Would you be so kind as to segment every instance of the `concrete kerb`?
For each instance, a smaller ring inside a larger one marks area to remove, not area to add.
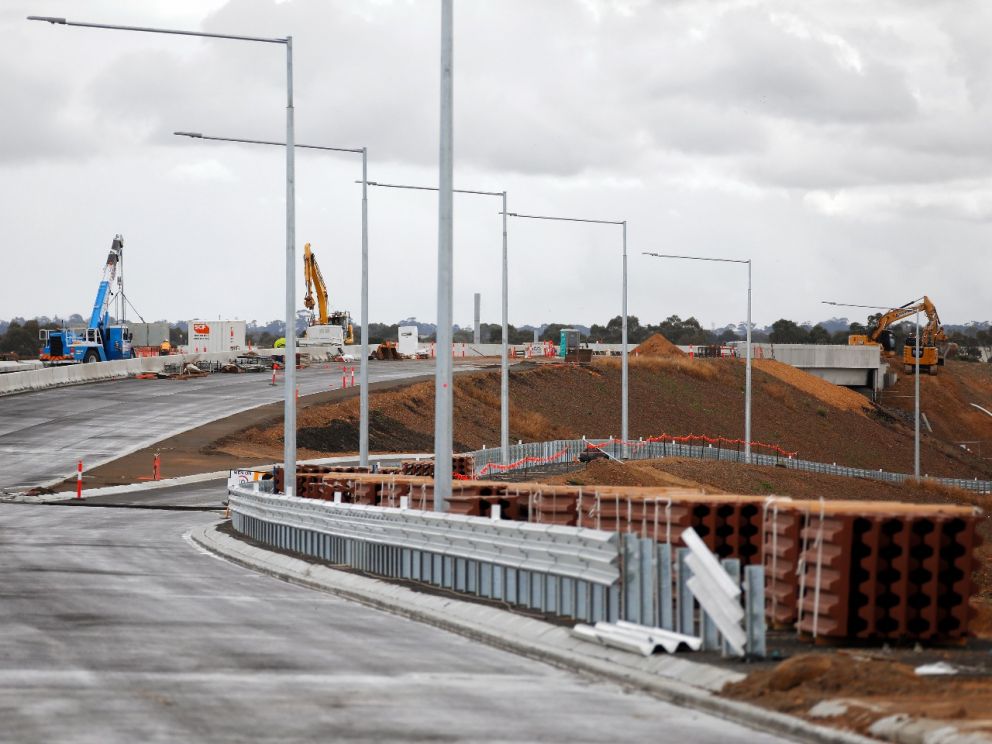
[[[83,490],[82,499],[127,493],[140,492],[217,481],[226,482],[229,471],[223,470],[166,479]],[[28,503],[48,503],[75,499],[75,492],[69,492],[31,496],[27,496],[23,493],[16,493],[6,496],[0,491],[0,500]],[[340,456],[299,461],[303,465],[342,465],[355,464],[360,460],[357,456]],[[399,453],[391,454],[369,455],[370,462],[389,462],[395,460],[422,458],[430,458],[431,454],[421,453]],[[248,468],[254,470],[264,470],[273,468],[275,463]]]
[[[558,666],[606,678],[618,683],[637,687],[674,704],[703,711],[743,725],[806,742],[825,744],[866,744],[879,741],[852,732],[820,726],[798,718],[718,696],[713,692],[731,681],[743,678],[742,674],[678,657],[642,657],[590,644],[572,637],[568,629],[487,606],[435,595],[419,593],[402,586],[308,562],[253,546],[218,531],[216,524],[193,529],[188,535],[195,544],[238,565],[313,589],[325,591],[359,603],[452,631],[479,641]]]

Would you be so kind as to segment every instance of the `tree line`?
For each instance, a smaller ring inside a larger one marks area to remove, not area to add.
[[[704,328],[697,319],[672,315],[660,322],[642,324],[637,316],[628,316],[628,343],[637,345],[658,332],[675,345],[720,345],[746,338],[746,325],[742,323],[712,330]],[[765,329],[752,328],[752,341],[788,344],[846,344],[849,334],[867,334],[867,325],[854,322],[844,329],[831,332],[821,324],[800,324],[783,317]],[[29,320],[21,318],[0,322],[0,358],[36,359],[42,346],[39,330],[63,328],[64,322],[43,317]],[[578,328],[583,342],[620,343],[622,338],[622,317],[616,315],[603,325],[594,324],[588,328],[559,322],[544,325],[538,334],[538,340],[558,343],[562,328]],[[970,326],[964,331],[954,329],[948,333],[949,340],[957,344],[959,359],[980,360],[983,350],[992,350],[992,327]],[[412,318],[395,323],[369,323],[369,340],[372,345],[397,340],[399,326],[416,324],[420,330],[420,340],[428,343],[435,340],[434,325],[419,322]],[[284,333],[285,321],[274,320],[264,324],[252,320],[247,323],[246,336],[254,347],[271,347]],[[508,343],[522,344],[534,341],[534,328],[508,325]],[[500,343],[503,337],[500,324],[482,323],[480,340],[484,343]],[[898,349],[915,329],[914,323],[904,322],[891,326]],[[170,323],[170,341],[176,346],[186,342],[185,323]],[[469,344],[473,339],[473,329],[454,326],[453,341]],[[297,335],[302,335],[307,325],[308,311],[299,311],[296,323]],[[69,324],[80,324],[84,319],[75,315],[69,318]],[[361,329],[356,325],[354,329],[357,342]],[[873,316],[868,323],[877,322],[878,316]]]

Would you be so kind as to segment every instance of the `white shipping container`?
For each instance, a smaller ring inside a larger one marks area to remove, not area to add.
[[[188,324],[187,353],[208,353],[234,351],[240,351],[246,349],[246,320],[223,321],[191,320]]]
[[[397,350],[400,355],[412,357],[416,355],[419,341],[418,334],[418,326],[402,326],[398,328],[398,346]]]

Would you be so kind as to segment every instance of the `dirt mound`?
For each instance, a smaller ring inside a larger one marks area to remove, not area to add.
[[[831,406],[843,410],[866,413],[872,409],[870,402],[863,396],[847,388],[833,384],[797,368],[772,359],[756,359],[752,361],[754,367],[806,393]]]
[[[969,727],[988,730],[992,725],[989,712],[992,708],[992,684],[988,677],[950,676],[921,676],[916,674],[914,666],[871,655],[840,651],[829,654],[807,653],[790,658],[771,669],[752,672],[746,679],[723,688],[722,694],[784,712],[809,718],[809,709],[821,702],[837,698],[842,705],[839,715],[812,720],[864,732],[876,720],[899,713],[938,720],[968,721]]]
[[[637,346],[636,351],[637,356],[660,357],[686,356],[680,349],[669,341],[661,334],[656,333]]]
[[[554,484],[588,485],[660,486],[677,485],[702,488],[711,493],[726,493],[788,496],[801,499],[846,499],[872,501],[879,500],[921,503],[971,504],[987,510],[992,509],[992,497],[928,482],[903,484],[798,471],[782,467],[755,465],[677,457],[619,463],[611,460],[595,460],[576,472],[559,475],[544,480]]]
[[[752,438],[798,452],[800,458],[898,472],[912,472],[912,430],[901,422],[850,410],[849,395],[860,401],[859,396],[799,372],[802,386],[789,384],[755,368]],[[630,434],[634,437],[693,434],[736,439],[741,436],[744,416],[744,363],[735,359],[657,358],[642,359],[630,365]],[[616,358],[584,367],[545,365],[510,371],[510,440],[543,441],[568,438],[617,436],[620,432],[620,369]],[[433,436],[433,383],[420,383],[374,395],[369,403],[375,422],[369,444],[374,451],[415,451]],[[495,370],[458,375],[455,382],[455,447],[466,451],[499,443],[499,374]],[[358,403],[351,400],[308,408],[300,412],[298,423],[311,446],[321,444],[324,454],[355,450],[358,439]],[[983,462],[958,449],[925,437],[920,451],[925,474],[985,478],[992,474],[992,463]],[[282,433],[280,425],[249,430],[239,443],[279,447]],[[808,391],[816,382],[837,393],[842,406],[831,405]],[[408,442],[398,441],[397,432],[411,433]]]
[[[992,411],[992,364],[985,364],[948,360],[936,375],[920,375],[921,410],[932,428],[934,436],[965,447],[982,458],[992,458],[992,417],[976,406]],[[899,411],[906,419],[910,419],[914,411],[914,375],[904,374],[900,368],[898,383],[882,392],[881,406]],[[927,431],[926,423],[922,423],[923,429]]]

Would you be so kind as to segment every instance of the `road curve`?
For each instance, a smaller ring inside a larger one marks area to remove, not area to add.
[[[182,537],[192,526],[217,519],[209,513],[0,504],[0,716],[3,741],[129,742],[468,741],[604,742],[608,740],[777,743],[778,738],[485,646],[453,634],[252,572],[201,552]]]
[[[269,374],[217,374],[202,378],[186,380],[124,380],[58,388],[0,397],[0,491],[17,491],[58,482],[72,474],[80,457],[87,469],[138,450],[170,436],[260,405],[281,401],[283,393],[282,383],[272,386]],[[341,388],[341,364],[318,364],[297,372],[300,396]],[[373,362],[368,363],[370,383],[433,374],[433,361]],[[463,363],[458,370],[472,369]]]

